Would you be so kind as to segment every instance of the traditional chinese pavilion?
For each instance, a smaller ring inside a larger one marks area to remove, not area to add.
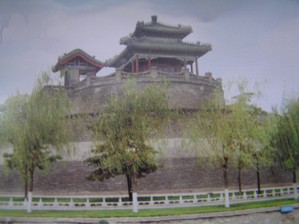
[[[96,60],[94,56],[91,56],[82,50],[80,49],[76,49],[58,58],[58,62],[56,64],[53,68],[53,72],[61,71],[60,72],[62,77],[64,77],[65,81],[65,86],[68,87],[74,84],[74,83],[78,83],[79,81],[88,77],[96,77],[96,73],[103,67],[104,67],[104,63],[100,62],[101,61]]]
[[[199,58],[211,50],[211,44],[201,44],[200,42],[192,43],[187,43],[182,40],[192,32],[192,27],[180,25],[175,26],[165,25],[159,22],[157,16],[152,16],[151,22],[147,23],[141,22],[137,22],[136,27],[134,32],[128,36],[120,39],[120,44],[126,45],[126,48],[117,56],[107,62],[107,66],[113,67],[125,72],[136,73],[146,71],[154,68],[161,71],[170,72],[179,72],[188,65],[190,66],[191,73],[193,73],[193,67],[195,63],[195,69],[196,75],[199,75],[198,64],[198,58]]]

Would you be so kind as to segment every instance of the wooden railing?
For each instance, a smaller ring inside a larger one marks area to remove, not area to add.
[[[131,209],[132,203],[126,195],[109,195],[101,196],[97,195],[89,196],[49,196],[37,195],[33,197],[32,208],[34,210],[88,210],[111,209]],[[224,204],[224,199],[225,191],[215,191],[217,192],[212,192],[163,194],[158,194],[138,195],[138,205],[140,209],[153,208],[186,207],[195,206],[218,205]],[[237,191],[229,191],[230,199],[230,204],[243,203],[254,201],[262,201],[278,199],[288,199],[297,198],[298,190],[298,186],[286,186],[282,187],[264,188],[259,195],[256,189],[250,189],[244,190],[241,194]],[[9,210],[25,210],[28,202],[21,197],[23,196],[16,195],[8,196],[4,195],[0,195],[0,209]]]

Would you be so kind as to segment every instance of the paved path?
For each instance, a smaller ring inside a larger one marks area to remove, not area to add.
[[[39,218],[0,218],[0,223],[47,223],[56,224],[60,223],[75,224],[83,223],[81,224],[120,224],[143,223],[162,224],[160,223],[175,224],[183,224],[181,223],[190,224],[299,224],[299,204],[293,206],[296,208],[294,212],[286,214],[281,214],[279,211],[279,207],[275,207],[258,209],[252,209],[240,211],[230,212],[224,212],[204,214],[184,215],[180,216],[162,217],[133,218],[109,218],[105,219],[85,218],[63,218],[59,219]]]

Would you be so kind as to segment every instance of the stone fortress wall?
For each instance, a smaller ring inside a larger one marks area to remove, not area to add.
[[[203,192],[217,190],[223,190],[223,175],[221,167],[204,164],[197,160],[194,153],[181,148],[181,138],[173,138],[168,140],[166,147],[159,153],[159,163],[158,170],[138,180],[137,188],[139,193],[161,193],[198,192]],[[118,176],[102,181],[87,181],[86,178],[93,169],[84,163],[84,159],[90,156],[90,148],[93,143],[89,141],[85,142],[74,142],[76,149],[75,153],[71,156],[64,156],[64,161],[57,162],[48,171],[37,171],[34,180],[34,195],[84,195],[123,194],[127,194],[127,185],[125,175]],[[0,162],[0,194],[23,194],[23,184],[16,172],[7,170],[4,166],[3,161]],[[292,180],[292,173],[276,168],[271,169],[260,169],[261,181],[262,187],[289,185]],[[256,173],[254,169],[246,169],[242,171],[243,188],[256,188]],[[229,189],[237,189],[237,170],[229,164]]]
[[[215,190],[223,188],[223,176],[221,167],[217,166],[208,166],[199,162],[194,152],[182,148],[182,136],[180,131],[168,135],[167,143],[159,153],[159,167],[157,171],[146,176],[138,180],[138,192],[143,193],[182,192]],[[57,162],[50,170],[43,172],[37,172],[34,180],[35,190],[35,194],[93,194],[112,194],[121,193],[126,194],[127,188],[125,176],[119,176],[100,182],[91,182],[86,180],[86,178],[93,168],[87,166],[83,161],[91,155],[90,151],[92,146],[90,133],[77,132],[73,139],[73,143],[75,150],[71,156],[64,155],[64,161]],[[182,108],[189,109],[196,109],[201,100],[212,92],[216,88],[221,88],[221,81],[213,78],[210,73],[203,76],[198,77],[186,72],[174,74],[166,74],[162,72],[154,71],[149,71],[133,76],[137,78],[137,84],[140,88],[150,83],[158,83],[167,80],[170,84],[168,91],[171,107],[178,105]],[[81,81],[68,90],[68,94],[74,102],[73,119],[80,113],[93,114],[103,108],[103,104],[111,93],[120,93],[124,82],[131,74],[118,71],[107,77],[101,77],[91,78]],[[3,161],[1,157],[0,162],[0,194],[12,194],[18,193],[22,194],[23,189],[22,184],[16,172],[8,172],[4,167]],[[276,168],[274,170],[266,169],[262,169],[261,174],[261,180],[262,186],[277,185],[287,184],[291,182],[291,174]],[[248,169],[243,171],[243,185],[246,187],[255,187],[256,178],[254,169]],[[230,188],[237,188],[237,169],[229,169]]]

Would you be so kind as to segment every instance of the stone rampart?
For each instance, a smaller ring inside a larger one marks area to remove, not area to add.
[[[170,86],[167,90],[170,100],[170,106],[174,108],[177,107],[191,110],[196,109],[202,100],[210,95],[215,88],[221,89],[221,80],[213,78],[210,72],[203,76],[197,76],[190,74],[187,70],[179,73],[173,73],[169,74],[161,71],[151,70],[151,71],[135,74],[126,73],[118,71],[107,77],[90,77],[67,89],[68,93],[74,104],[73,114],[99,113],[107,101],[108,97],[112,94],[121,94],[123,84],[129,77],[136,77],[138,88],[142,89],[146,85],[153,83],[169,82]],[[138,192],[145,193],[202,191],[208,188],[223,189],[223,176],[221,167],[214,165],[208,165],[203,163],[199,163],[194,153],[183,149],[181,143],[181,131],[178,123],[174,134],[175,139],[168,134],[168,142],[159,155],[159,167],[157,171],[146,176],[138,181]],[[100,182],[90,182],[85,179],[93,169],[85,164],[84,160],[90,156],[90,151],[92,144],[90,141],[90,134],[86,129],[84,134],[80,128],[77,131],[73,130],[74,134],[73,139],[76,150],[72,156],[64,156],[65,161],[55,163],[53,167],[44,172],[37,172],[34,180],[35,192],[39,194],[74,194],[121,193],[126,193],[127,189],[127,185],[125,176],[119,176]],[[4,170],[3,160],[0,159],[0,193],[22,193],[23,189],[22,184],[16,172],[8,172]],[[263,169],[261,172],[261,180],[263,186],[289,184],[291,181],[291,174],[276,168],[275,172],[269,169]],[[252,169],[242,171],[243,184],[250,187],[255,186],[256,180],[255,175],[255,171]],[[230,167],[229,171],[230,187],[237,188],[237,170]]]
[[[138,180],[138,193],[159,193],[180,192],[205,191],[208,189],[223,190],[223,175],[221,167],[217,164],[208,163],[206,159],[198,160],[194,152],[183,149],[181,143],[183,142],[178,138],[168,139],[167,143],[160,152],[158,156],[159,160],[158,170]],[[75,150],[71,155],[64,155],[64,161],[56,162],[54,166],[47,171],[37,172],[34,179],[35,193],[40,194],[65,195],[74,194],[109,194],[126,193],[127,187],[126,179],[124,175],[102,181],[87,181],[86,177],[93,171],[93,167],[88,167],[84,160],[90,156],[90,150],[92,146],[92,142],[74,142]],[[8,171],[2,163],[0,166],[0,194],[13,194],[18,193],[22,194],[23,188],[19,176],[16,172]],[[290,184],[292,180],[292,176],[290,172],[283,171],[277,168],[270,169],[261,169],[261,180],[262,186],[273,186],[277,185]],[[242,173],[243,186],[254,188],[256,184],[256,173],[254,169],[244,169]],[[229,182],[231,188],[237,188],[237,169],[232,167],[229,163]]]
[[[222,170],[219,166],[209,167],[204,164],[199,163],[195,158],[165,158],[159,160],[159,167],[157,171],[146,176],[138,180],[138,184],[137,189],[139,193],[156,193],[203,192],[208,191],[223,190],[223,175]],[[54,164],[54,166],[45,172],[36,172],[34,180],[34,190],[35,194],[46,195],[85,195],[108,194],[127,194],[127,185],[125,175],[117,176],[114,178],[107,179],[102,182],[98,181],[87,181],[86,178],[93,169],[82,161],[62,161]],[[0,194],[23,194],[23,184],[19,179],[19,175],[15,172],[5,172],[3,165],[0,165]],[[262,187],[287,185],[291,183],[292,179],[291,173],[277,169],[275,171],[268,169],[261,169],[260,175]],[[252,169],[246,169],[242,171],[243,188],[256,188],[256,172]],[[237,189],[237,169],[229,167],[229,189]]]

